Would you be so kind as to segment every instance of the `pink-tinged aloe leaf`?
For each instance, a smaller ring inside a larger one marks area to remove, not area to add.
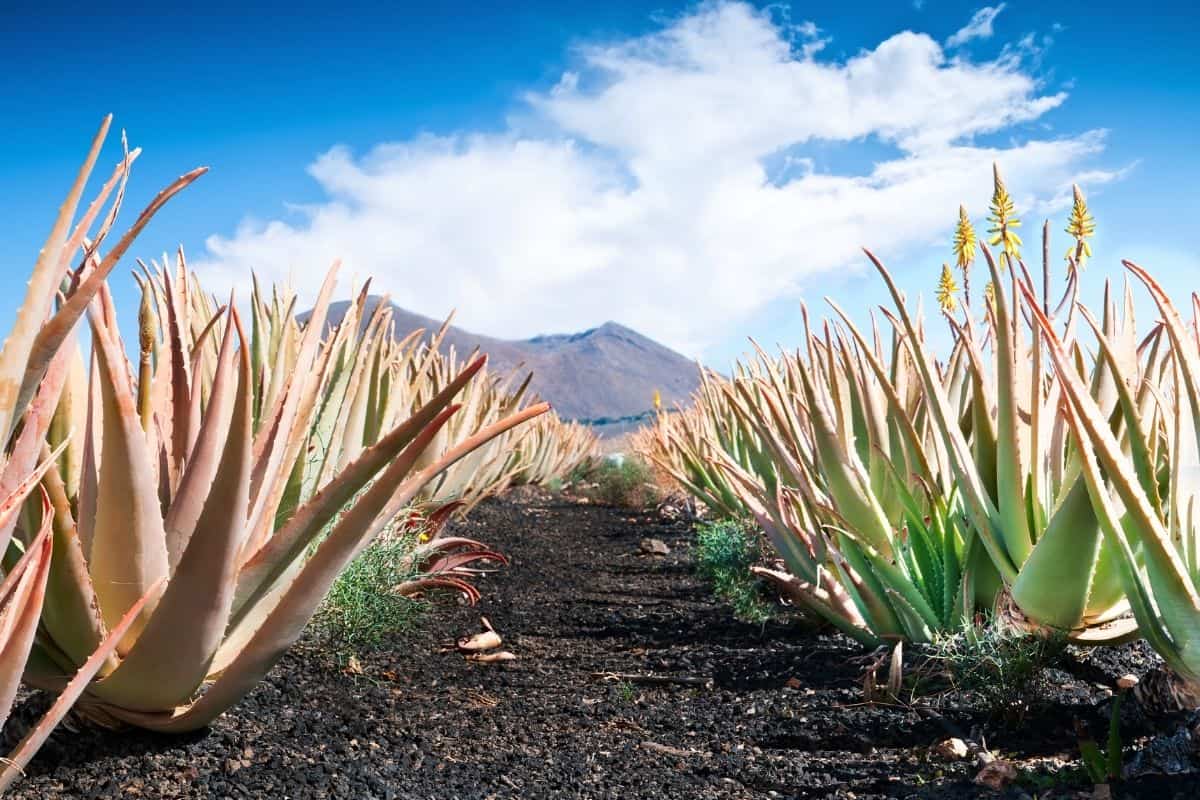
[[[153,711],[186,703],[202,683],[226,629],[233,598],[249,494],[252,436],[252,399],[249,355],[239,316],[231,304],[231,328],[236,328],[239,342],[239,379],[232,417],[220,464],[196,525],[197,535],[193,535],[153,614],[120,666],[90,690],[99,698],[127,709]]]
[[[38,627],[52,550],[50,535],[50,524],[52,517],[48,502],[43,494],[41,529],[29,548],[0,585],[0,712],[0,724],[7,718],[20,683],[20,678]]]
[[[221,452],[231,428],[230,416],[235,405],[234,392],[241,391],[243,383],[249,392],[250,377],[237,384],[235,345],[234,335],[240,321],[227,325],[222,341],[208,406],[194,447],[188,458],[184,471],[164,520],[169,569],[173,574],[196,530],[215,478],[220,474]],[[244,511],[237,524],[244,525]],[[232,296],[229,308],[234,309]]]
[[[9,755],[0,774],[0,793],[9,788],[58,724],[84,693],[91,681],[112,655],[129,628],[134,623],[146,602],[160,591],[161,585],[156,585],[133,605],[108,636],[91,655],[66,686],[52,706]]]
[[[103,450],[99,466],[95,516],[89,560],[90,571],[104,621],[110,629],[116,626],[128,610],[155,585],[169,575],[165,536],[153,466],[139,418],[123,352],[113,338],[115,327],[110,330],[94,306],[90,313],[102,405]],[[156,602],[147,603],[117,651],[124,656],[150,618]]]
[[[77,338],[73,334],[65,348],[69,350],[67,376],[47,434],[47,440],[53,449],[66,442],[67,446],[60,458],[59,467],[70,497],[79,497],[79,492],[84,442],[84,433],[87,427],[87,399],[88,385],[87,372]]]
[[[67,376],[70,363],[70,350],[63,349],[56,355],[39,390],[23,417],[23,426],[12,449],[0,475],[0,498],[13,494],[35,469],[63,387]],[[16,515],[0,521],[0,555],[6,552],[17,521]],[[44,465],[36,474],[41,475],[49,465]],[[60,443],[59,453],[65,448],[65,443]]]
[[[119,705],[106,709],[113,715],[137,725],[157,730],[182,731],[203,727],[251,689],[298,636],[333,580],[357,550],[359,542],[378,533],[372,522],[419,455],[458,407],[452,405],[440,414],[417,435],[351,509],[346,512],[313,557],[293,576],[290,583],[276,588],[267,598],[256,603],[250,614],[231,626],[222,650],[213,668],[221,674],[200,699],[175,715],[145,713]],[[337,562],[319,554],[332,552],[329,542],[342,543],[337,553],[346,557]],[[356,545],[348,555],[343,553],[345,543]],[[325,569],[313,569],[314,564]]]
[[[186,313],[179,290],[173,285],[168,270],[163,272],[163,282],[166,298],[167,317],[166,322],[166,332],[169,348],[169,359],[170,413],[166,415],[171,424],[168,463],[169,472],[172,477],[171,488],[176,487],[190,453],[192,440],[191,431],[190,397],[192,389],[188,361],[184,349],[181,313]]]
[[[305,406],[310,384],[321,381],[321,376],[312,368],[324,333],[325,321],[341,262],[336,260],[331,267],[321,288],[303,334],[295,366],[284,390],[282,406],[272,437],[268,442],[262,460],[256,466],[252,489],[252,507],[249,519],[249,536],[244,554],[246,558],[255,553],[270,536],[275,525],[274,512],[282,496],[292,465],[286,461],[288,454],[298,450],[294,445],[296,436],[307,434],[308,419],[300,420],[299,413]],[[290,315],[280,319],[290,320]]]
[[[398,595],[410,598],[416,598],[429,591],[434,590],[446,589],[458,592],[469,605],[473,606],[477,604],[481,596],[477,588],[463,578],[450,575],[438,575],[408,580],[397,585],[393,590]]]
[[[490,561],[500,565],[508,565],[509,561],[507,557],[498,552],[481,548],[464,552],[452,553],[441,556],[422,567],[422,572],[430,576],[446,573],[463,571],[467,566],[483,561]]]
[[[134,724],[162,731],[186,731],[205,726],[250,691],[300,634],[337,575],[418,492],[432,478],[484,444],[525,421],[548,411],[549,404],[537,404],[486,427],[449,449],[438,461],[407,479],[403,479],[453,411],[449,409],[423,429],[352,508],[348,510],[278,598],[270,613],[256,626],[248,619],[253,634],[239,647],[233,631],[225,646],[233,645],[237,653],[204,695],[185,711],[171,716],[138,714],[117,708],[108,709],[116,716]]]
[[[239,658],[246,643],[257,634],[264,621],[272,614],[304,568],[303,555],[308,545],[306,541],[304,549],[294,557],[270,572],[271,581],[261,586],[235,614],[213,669],[219,673],[234,659]],[[446,408],[418,432],[379,476],[372,486],[346,511],[333,530],[345,531],[351,523],[365,530],[370,529],[370,523],[402,480],[450,417],[460,409],[457,404]],[[324,529],[323,525],[314,529],[314,535]],[[327,546],[328,537],[320,548]]]
[[[77,530],[84,558],[90,555],[96,518],[96,507],[98,494],[99,446],[98,436],[102,433],[101,418],[103,401],[100,386],[99,370],[94,346],[90,355],[90,367],[86,390],[87,398],[83,439],[82,457],[77,498]]]
[[[86,660],[107,634],[74,521],[68,493],[57,468],[52,465],[43,478],[43,486],[53,508],[53,549],[47,594],[42,613],[42,623],[54,643],[74,665]],[[106,667],[115,668],[116,661],[114,657]],[[44,449],[47,459],[50,452]]]
[[[164,204],[206,172],[208,167],[201,167],[182,176],[160,192],[143,211],[134,224],[86,277],[52,318],[37,332],[28,359],[19,366],[24,370],[21,380],[20,397],[31,397],[48,363],[85,311],[111,272],[144,228]],[[55,274],[55,287],[60,276]]]
[[[9,536],[5,543],[4,551],[0,551],[0,557],[7,551],[14,523],[24,503],[47,471],[53,466],[54,460],[61,453],[62,445],[60,448],[39,464],[0,502],[0,529],[9,530]]]
[[[243,567],[238,580],[238,588],[234,606],[234,622],[238,622],[242,610],[255,603],[289,566],[302,556],[310,543],[349,500],[446,408],[455,395],[484,367],[487,358],[480,358],[471,364],[443,390],[418,411],[373,446],[364,451],[360,458],[323,487],[289,519]]]
[[[23,378],[28,367],[40,362],[39,374],[49,362],[57,348],[52,348],[42,356],[35,358],[35,341],[41,331],[62,277],[59,266],[72,222],[85,186],[97,159],[111,121],[110,115],[103,120],[80,170],[37,258],[24,299],[11,332],[0,349],[0,442],[6,441],[22,411],[20,400]]]
[[[866,647],[879,647],[884,641],[872,632],[848,596],[836,598],[823,588],[801,579],[789,573],[760,566],[753,566],[751,572],[766,581],[776,591],[794,604],[814,612],[832,624],[844,633]],[[829,585],[838,586],[832,580]]]
[[[88,207],[64,247],[59,264],[60,270],[65,272],[69,267],[71,259],[83,244],[94,222],[113,189],[119,186],[113,205],[101,226],[96,238],[90,242],[86,254],[92,254],[103,240],[114,221],[123,200],[131,166],[142,153],[139,147],[130,152],[123,132],[122,137],[123,157],[115,166],[112,174]]]
[[[465,504],[460,501],[451,501],[445,503],[426,515],[421,515],[411,524],[418,530],[424,541],[435,539],[441,541],[451,541],[466,546],[483,546],[473,540],[461,537],[451,537],[447,539],[440,539],[440,534],[452,515],[456,512],[464,508]]]

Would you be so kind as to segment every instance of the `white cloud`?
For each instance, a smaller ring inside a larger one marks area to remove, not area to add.
[[[269,279],[292,278],[310,297],[325,265],[341,256],[350,275],[370,276],[402,306],[435,316],[457,306],[461,325],[484,333],[513,337],[576,330],[614,318],[695,356],[726,337],[767,302],[815,284],[821,275],[862,267],[861,244],[892,255],[923,246],[946,230],[962,200],[981,217],[990,191],[990,162],[997,160],[1023,208],[1050,201],[1088,168],[1097,182],[1109,176],[1084,164],[1103,148],[1103,132],[1018,141],[1014,126],[1040,117],[1066,100],[1064,94],[1045,94],[1013,54],[984,62],[950,59],[930,36],[904,31],[845,60],[821,60],[803,48],[820,38],[820,30],[786,25],[743,4],[704,5],[651,35],[580,48],[577,65],[552,88],[528,92],[503,133],[462,132],[379,145],[362,156],[334,147],[308,168],[328,197],[285,220],[246,222],[231,236],[213,236],[198,268],[213,288],[239,283],[250,268]],[[838,144],[850,155],[869,138],[895,154],[847,175],[831,173],[819,154]],[[1006,145],[981,145],[975,136],[1006,132]],[[785,165],[783,177],[767,174],[766,159]]]
[[[967,25],[956,32],[946,40],[947,47],[953,48],[958,47],[974,39],[981,38],[990,38],[993,34],[993,24],[995,19],[1005,7],[1005,3],[1001,3],[992,7],[985,6],[976,11]]]

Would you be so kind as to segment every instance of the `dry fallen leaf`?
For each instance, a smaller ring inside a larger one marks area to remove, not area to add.
[[[495,631],[490,630],[484,632],[460,638],[457,643],[457,647],[460,651],[467,652],[476,652],[490,650],[497,648],[502,644],[502,639]]]
[[[934,745],[931,751],[933,755],[944,760],[960,760],[964,759],[968,756],[969,752],[967,745],[961,738],[953,737],[941,741]]]
[[[487,653],[478,652],[467,654],[465,657],[467,661],[482,663],[490,663],[506,661],[513,661],[517,659],[516,655],[508,651],[499,651]]]
[[[982,785],[995,790],[1001,790],[1018,777],[1017,769],[1010,763],[1000,759],[996,759],[983,767],[977,774],[974,780],[976,784]]]

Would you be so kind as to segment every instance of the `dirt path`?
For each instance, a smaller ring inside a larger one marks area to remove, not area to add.
[[[1077,747],[1068,721],[1075,715],[1102,724],[1105,692],[1085,679],[1063,672],[1056,697],[1019,727],[992,722],[971,707],[943,709],[943,721],[910,709],[861,704],[861,650],[839,636],[823,636],[778,623],[761,628],[735,623],[692,573],[689,530],[625,512],[540,497],[521,504],[497,500],[481,507],[454,532],[482,539],[512,557],[512,568],[483,581],[480,607],[441,609],[427,629],[398,640],[392,649],[362,656],[363,676],[342,674],[329,655],[305,645],[290,653],[257,690],[209,731],[185,739],[59,730],[14,794],[18,797],[488,798],[976,797],[972,763],[932,760],[927,749],[947,735],[946,726],[986,732],[991,748],[1055,770]],[[442,640],[477,631],[480,614],[488,616],[519,660],[503,665],[477,665],[438,650]],[[1077,790],[1047,782],[1047,786],[1013,788],[1007,796],[1072,797]],[[662,538],[672,549],[664,558],[639,555],[638,544],[646,536]],[[601,672],[679,680],[659,685],[595,678]],[[1186,783],[1138,796],[1187,797]],[[1116,670],[1141,657],[1135,649]],[[37,702],[22,712],[30,719]]]

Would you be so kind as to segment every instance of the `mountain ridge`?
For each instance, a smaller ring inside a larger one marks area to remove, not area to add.
[[[532,371],[531,391],[552,404],[561,417],[591,423],[602,432],[606,424],[628,422],[651,411],[654,391],[660,392],[664,404],[684,403],[699,384],[698,366],[690,359],[618,322],[612,321],[574,333],[549,333],[515,341],[479,334],[451,325],[441,344],[444,353],[452,347],[462,356],[477,347],[488,355],[490,368],[501,373],[513,370]],[[402,338],[417,329],[424,329],[426,341],[442,326],[442,322],[391,303],[396,338]],[[339,323],[349,305],[348,300],[331,303],[328,318],[331,325]],[[381,298],[372,294],[367,300],[368,316]]]

